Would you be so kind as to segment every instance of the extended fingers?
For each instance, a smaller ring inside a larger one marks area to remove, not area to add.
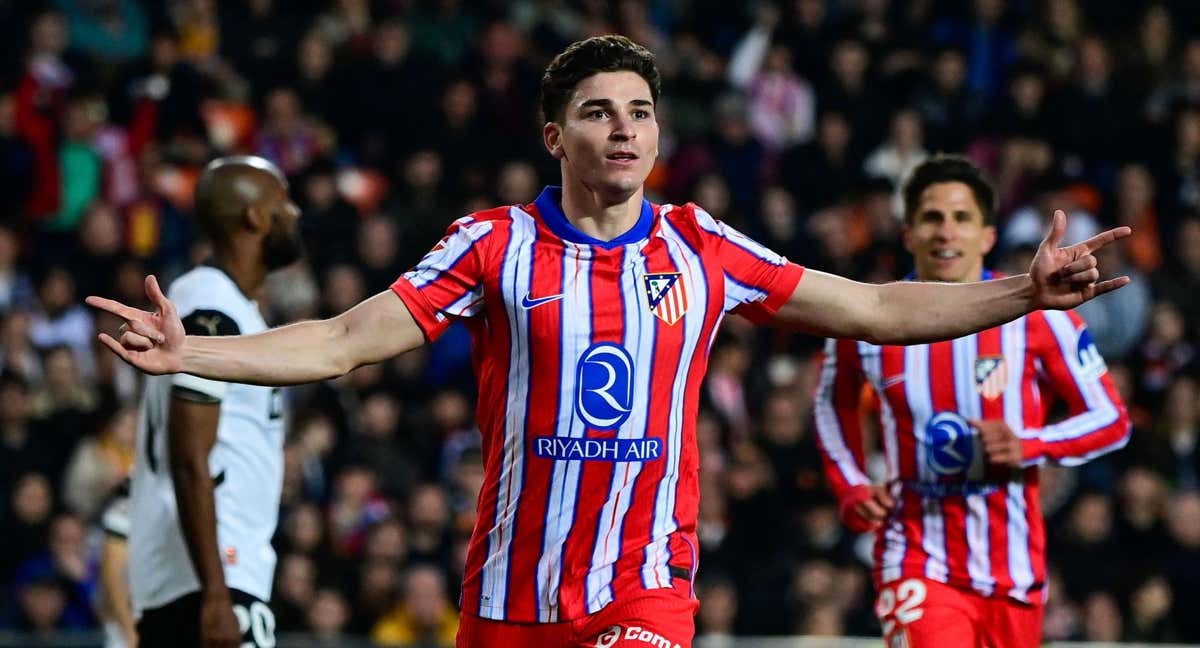
[[[1092,288],[1094,297],[1120,288],[1130,283],[1131,279],[1127,276],[1122,276],[1096,283]]]
[[[174,310],[174,306],[170,300],[164,295],[154,275],[148,275],[145,280],[145,287],[147,295],[160,313],[165,314],[169,314]]]
[[[105,298],[94,296],[88,296],[85,300],[88,305],[101,309],[126,320],[133,320],[138,319],[145,314],[145,312],[135,308],[130,307],[120,302]]]
[[[100,341],[123,360],[127,362],[127,363],[131,361],[129,351],[123,347],[121,343],[106,333],[100,333],[99,336]]]
[[[1111,243],[1129,236],[1132,232],[1131,228],[1127,226],[1122,226],[1105,231],[1090,238],[1080,244],[1089,252],[1093,252]]]
[[[1063,210],[1059,209],[1053,212],[1051,223],[1048,231],[1043,241],[1043,245],[1048,245],[1052,248],[1057,248],[1065,232],[1066,226],[1066,215]]]

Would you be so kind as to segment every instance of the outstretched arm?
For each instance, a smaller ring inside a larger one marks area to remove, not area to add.
[[[1065,310],[1129,283],[1127,276],[1100,281],[1093,252],[1130,234],[1128,226],[1112,229],[1074,246],[1058,248],[1065,226],[1065,213],[1056,210],[1050,232],[1040,245],[1028,274],[992,281],[957,284],[925,282],[900,282],[881,285],[866,284],[808,269],[787,303],[775,314],[776,323],[823,336],[864,340],[879,344],[914,344],[956,338],[1003,324],[1037,309]]]
[[[151,276],[146,279],[146,291],[157,311],[153,313],[139,310],[109,299],[88,296],[87,303],[112,313],[125,320],[119,340],[105,333],[100,334],[101,341],[126,362],[150,374],[186,373],[217,380],[250,384],[282,386],[316,381],[343,375],[356,367],[381,361],[424,344],[425,337],[402,300],[392,290],[384,291],[333,318],[296,323],[253,335],[207,337],[186,335],[174,304],[163,294],[155,278]]]

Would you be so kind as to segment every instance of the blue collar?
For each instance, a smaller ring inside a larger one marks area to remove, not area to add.
[[[596,246],[605,249],[611,249],[647,238],[652,228],[654,214],[650,203],[643,198],[641,212],[638,220],[632,228],[611,241],[602,241],[581,232],[568,220],[560,207],[562,188],[558,186],[546,186],[534,202],[539,215],[553,233],[563,239],[575,243]]]
[[[982,271],[981,280],[985,281],[990,280],[994,278],[994,272],[986,268],[985,267]],[[903,280],[908,281],[915,281],[916,279],[915,270],[904,277]]]

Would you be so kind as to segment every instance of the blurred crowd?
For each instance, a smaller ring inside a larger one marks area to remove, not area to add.
[[[169,280],[206,256],[190,217],[190,195],[199,168],[215,155],[245,151],[271,158],[289,175],[309,252],[306,261],[273,276],[261,304],[271,323],[335,314],[387,286],[434,244],[451,220],[484,206],[526,203],[557,177],[557,165],[541,148],[537,98],[541,69],[566,44],[588,35],[621,32],[654,51],[663,73],[660,158],[646,186],[656,202],[694,202],[797,262],[869,281],[897,280],[911,269],[900,238],[897,191],[907,172],[935,151],[963,152],[985,168],[997,186],[999,243],[989,263],[999,271],[1023,271],[1054,207],[1068,210],[1072,242],[1113,225],[1133,225],[1134,237],[1103,252],[1101,271],[1132,276],[1131,286],[1081,308],[1132,412],[1135,430],[1129,448],[1076,470],[1046,468],[1042,488],[1050,538],[1051,581],[1046,638],[1200,642],[1200,364],[1200,4],[1191,1],[973,0],[619,0],[221,0],[0,0],[0,618],[0,627],[37,634],[96,627],[98,514],[133,464],[139,377],[97,345],[94,333],[116,325],[81,302],[90,293],[143,305],[142,277],[151,272]],[[382,645],[453,645],[458,584],[482,476],[468,338],[458,326],[431,346],[334,381],[288,390],[289,428],[274,602],[279,631],[369,638]],[[700,636],[784,634],[876,635],[866,543],[841,529],[812,438],[812,396],[819,339],[751,327],[734,317],[714,345],[697,434],[702,456]]]

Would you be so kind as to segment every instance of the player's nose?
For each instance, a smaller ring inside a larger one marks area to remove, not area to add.
[[[953,220],[947,219],[939,224],[935,231],[935,236],[938,240],[945,241],[951,240],[955,238],[957,234],[957,226]]]
[[[610,138],[619,141],[626,141],[636,138],[636,132],[633,127],[632,121],[627,117],[619,115],[612,120],[612,129],[610,133]]]

